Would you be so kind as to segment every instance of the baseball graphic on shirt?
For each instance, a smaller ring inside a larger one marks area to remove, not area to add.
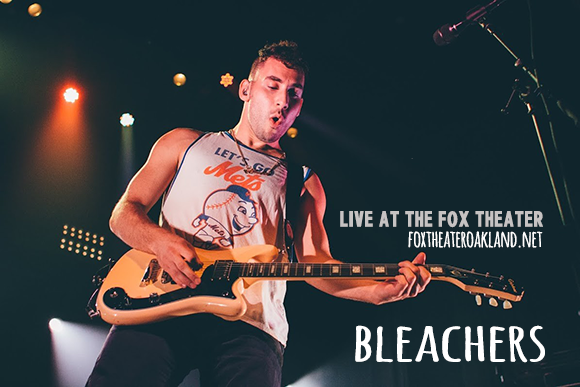
[[[203,248],[211,248],[211,245],[223,247],[229,247],[233,245],[233,236],[244,234],[250,231],[258,221],[256,214],[256,210],[255,203],[252,199],[250,191],[240,186],[235,185],[231,185],[225,189],[215,191],[208,196],[204,203],[203,212],[194,219],[192,223],[195,230],[193,234],[197,241],[201,243]]]

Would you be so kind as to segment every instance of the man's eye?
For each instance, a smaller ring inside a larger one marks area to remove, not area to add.
[[[242,213],[242,214],[246,214],[247,212],[247,210],[243,207],[240,206],[238,209],[238,211]]]
[[[273,90],[277,90],[279,88],[276,86],[269,85],[268,88]]]

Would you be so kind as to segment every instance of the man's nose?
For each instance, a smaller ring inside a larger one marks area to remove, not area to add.
[[[282,110],[284,110],[288,109],[288,104],[289,98],[286,92],[281,90],[277,95],[277,99],[276,102],[277,106],[281,107]]]

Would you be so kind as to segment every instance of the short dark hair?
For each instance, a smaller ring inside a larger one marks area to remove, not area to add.
[[[301,71],[306,78],[308,71],[308,64],[302,56],[302,54],[296,42],[286,40],[282,40],[276,43],[267,44],[258,51],[258,56],[252,64],[250,71],[249,78],[252,78],[260,65],[265,62],[269,58],[273,58],[279,60],[287,67],[296,70]]]

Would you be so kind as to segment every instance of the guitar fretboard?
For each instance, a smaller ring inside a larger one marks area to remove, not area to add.
[[[362,263],[352,264],[347,263],[337,264],[293,263],[281,263],[277,262],[269,263],[241,263],[230,261],[217,261],[214,272],[214,278],[235,278],[239,277],[250,278],[270,278],[274,279],[278,278],[282,279],[295,278],[299,279],[312,278],[380,278],[393,277],[400,273],[398,264],[380,264]]]

